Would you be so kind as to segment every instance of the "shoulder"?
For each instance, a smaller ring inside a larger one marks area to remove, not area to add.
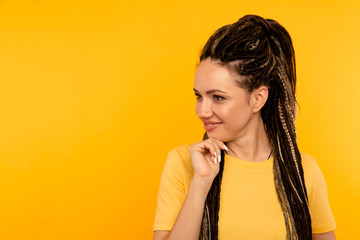
[[[190,156],[189,149],[191,146],[195,144],[196,143],[190,143],[186,144],[176,147],[169,151],[169,154],[174,155],[179,155],[181,157],[185,157]]]
[[[313,168],[318,168],[318,165],[314,157],[313,156],[308,154],[304,152],[300,152],[301,156],[302,164],[304,171],[311,171],[315,169]]]
[[[171,168],[180,169],[187,169],[191,171],[192,167],[191,158],[189,150],[189,148],[195,144],[197,142],[193,142],[176,147],[169,151],[165,165],[171,166]]]
[[[301,156],[301,160],[304,173],[305,180],[312,181],[314,176],[320,169],[317,163],[315,158],[311,155],[308,154],[304,152],[300,152]]]
[[[312,217],[312,225],[313,233],[323,233],[331,231],[336,228],[336,224],[333,216],[331,210],[328,197],[326,182],[321,170],[314,157],[305,153],[301,152],[302,162],[304,173],[305,183],[308,195],[310,209]]]
[[[307,188],[310,195],[313,193],[314,189],[318,186],[326,187],[325,179],[324,178],[321,170],[317,162],[314,157],[306,153],[302,152],[301,151],[302,164],[304,173],[305,183]]]

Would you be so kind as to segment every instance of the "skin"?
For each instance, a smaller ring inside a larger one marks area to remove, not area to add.
[[[202,122],[211,121],[220,123],[214,130],[207,131],[209,139],[197,143],[189,149],[194,170],[194,175],[191,181],[188,195],[171,231],[155,231],[153,240],[190,239],[198,239],[200,231],[204,203],[208,192],[214,179],[219,171],[218,157],[222,148],[227,149],[228,155],[247,161],[255,162],[264,161],[268,159],[271,148],[267,138],[260,112],[268,97],[268,89],[262,86],[254,90],[250,93],[237,85],[231,72],[224,66],[218,64],[212,60],[206,59],[199,64],[195,75],[194,90],[196,97],[196,111],[197,115]],[[326,233],[313,234],[313,239],[320,240],[331,240],[335,239],[334,231]]]
[[[196,72],[194,86],[194,90],[197,95],[196,110],[197,115],[202,122],[209,121],[222,122],[215,130],[207,131],[209,138],[214,138],[226,143],[229,149],[228,154],[236,158],[253,162],[266,160],[271,152],[271,148],[267,138],[260,112],[268,97],[268,89],[263,86],[250,93],[244,89],[239,87],[234,80],[233,76],[227,67],[219,65],[209,59],[205,59],[199,66]],[[216,92],[209,94],[205,93],[214,89],[218,89],[222,92]]]

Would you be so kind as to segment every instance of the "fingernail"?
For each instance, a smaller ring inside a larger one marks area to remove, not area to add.
[[[228,147],[224,144],[223,145],[226,151],[228,151]]]
[[[215,165],[217,164],[217,160],[216,156],[214,161]]]
[[[221,160],[221,153],[218,157],[218,161],[220,164]]]
[[[214,154],[216,158],[217,156],[217,154],[214,150]]]

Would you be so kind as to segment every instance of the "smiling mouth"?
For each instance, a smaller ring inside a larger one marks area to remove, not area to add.
[[[221,124],[223,123],[210,123],[206,124],[205,122],[204,127],[206,131],[210,131],[216,128]]]

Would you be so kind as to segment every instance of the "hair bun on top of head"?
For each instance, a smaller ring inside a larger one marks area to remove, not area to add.
[[[246,15],[244,16],[237,21],[239,21],[246,20],[244,21],[254,22],[256,24],[260,24],[266,32],[266,33],[270,35],[271,33],[271,27],[268,21],[265,19],[257,15]]]

